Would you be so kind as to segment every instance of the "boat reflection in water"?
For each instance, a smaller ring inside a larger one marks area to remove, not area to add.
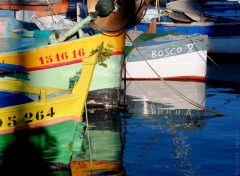
[[[175,168],[176,173],[183,175],[198,175],[199,165],[194,163],[190,158],[189,155],[191,147],[191,132],[194,131],[200,130],[206,126],[205,117],[205,90],[206,86],[205,83],[199,82],[162,81],[127,81],[123,87],[125,87],[125,96],[122,101],[125,102],[126,122],[125,124],[129,124],[130,118],[139,118],[137,128],[135,132],[133,127],[125,127],[130,134],[139,132],[140,134],[136,135],[138,139],[141,138],[145,141],[141,146],[142,141],[138,141],[138,148],[144,148],[145,145],[149,146],[158,145],[158,149],[163,145],[162,152],[156,151],[145,151],[145,153],[153,153],[159,157],[161,161],[160,163],[159,170],[154,172],[160,172],[159,175],[164,174],[168,175],[168,174],[172,175],[173,170],[167,170],[165,166],[171,163],[169,167],[171,168]],[[128,142],[125,143],[125,150],[129,150],[137,155],[136,157],[141,156],[137,150],[131,151],[128,146],[132,146],[131,136],[126,136]],[[143,134],[139,131],[146,130],[149,132]],[[164,163],[163,161],[167,161],[172,160],[168,163]],[[151,144],[146,144],[148,140]],[[124,159],[128,155],[124,154]],[[126,172],[129,170],[125,167]]]
[[[193,117],[193,118],[198,117],[204,116],[204,112],[203,108],[205,107],[205,90],[206,86],[205,83],[199,82],[194,82],[172,81],[126,81],[125,105],[127,105],[127,113],[141,114],[164,115],[168,115],[168,117],[176,116]]]
[[[163,81],[131,81],[126,83],[126,93],[123,97],[126,103],[124,107],[126,108],[120,119],[120,113],[115,109],[89,109],[85,115],[84,121],[88,121],[89,127],[84,136],[84,142],[82,151],[74,153],[71,164],[71,170],[72,176],[87,175],[128,175],[127,171],[128,167],[129,157],[137,164],[139,157],[138,149],[142,152],[149,138],[154,139],[149,141],[158,145],[157,141],[164,143],[164,148],[161,149],[163,153],[155,153],[163,160],[172,160],[171,164],[179,173],[193,175],[197,175],[199,166],[193,164],[189,156],[190,146],[188,134],[185,133],[186,131],[203,129],[206,124],[204,119],[205,113],[204,109],[205,103],[205,83],[191,82],[167,81],[168,87]],[[124,122],[133,120],[132,118],[144,119],[138,122],[137,127],[139,132],[142,128],[141,123],[145,126],[150,126],[150,130],[139,137],[138,133],[133,136],[131,130],[137,129],[128,125],[132,124]],[[180,92],[192,101],[191,104],[179,96]],[[123,114],[127,115],[127,118],[123,118]],[[194,101],[199,107],[194,106]],[[165,132],[168,135],[161,135]],[[162,139],[157,140],[157,136]],[[174,88],[170,90],[169,86]],[[160,134],[155,135],[156,132]],[[159,144],[158,148],[162,146]]]
[[[84,141],[82,151],[74,153],[71,164],[71,168],[72,176],[76,176],[83,175],[85,176],[99,174],[107,175],[112,174],[121,175],[125,175],[124,167],[123,169],[122,164],[122,149],[121,132],[120,115],[117,109],[107,109],[102,108],[96,109],[88,109],[87,114],[85,114],[84,120],[88,122],[89,126],[89,130],[86,130],[84,137]]]

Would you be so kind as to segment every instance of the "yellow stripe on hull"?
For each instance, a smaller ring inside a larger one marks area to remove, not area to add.
[[[103,42],[106,48],[111,49],[115,53],[122,53],[124,50],[125,32],[122,32],[118,34],[99,34],[89,37],[79,39],[51,45],[36,48],[32,50],[6,54],[0,53],[0,61],[3,63],[10,64],[21,65],[25,67],[29,70],[35,70],[51,68],[77,63],[79,63],[83,57],[89,56],[92,51],[99,45]]]
[[[45,91],[46,95],[49,95],[58,92],[69,92],[70,94],[71,90],[69,89],[62,89],[46,87],[42,87],[38,86],[28,85],[21,81],[15,80],[3,80],[1,81],[0,82],[0,90],[16,92],[27,93],[34,94],[38,94],[43,90]]]

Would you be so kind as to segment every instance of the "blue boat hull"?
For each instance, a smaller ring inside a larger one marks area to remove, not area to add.
[[[161,34],[177,33],[179,34],[192,35],[197,33],[200,34],[204,35],[208,35],[209,46],[208,53],[211,54],[240,54],[240,49],[239,51],[240,43],[240,23],[219,23],[219,24],[207,22],[203,23],[199,23],[195,22],[190,24],[183,23],[165,22],[157,22],[156,27],[156,33]],[[142,22],[136,26],[137,30],[145,32],[148,30],[150,23],[148,22]],[[133,28],[130,30],[134,30]]]
[[[240,36],[240,23],[224,23],[218,24],[206,23],[202,23],[202,25],[199,24],[201,23],[193,23],[189,24],[179,23],[180,24],[174,23],[157,23],[156,30],[157,33],[178,33],[192,35],[198,33],[203,35],[214,36]],[[137,25],[137,29],[144,32],[148,29],[149,25],[149,23],[141,23]]]

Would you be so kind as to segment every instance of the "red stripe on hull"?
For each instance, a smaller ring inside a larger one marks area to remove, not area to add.
[[[206,78],[205,77],[193,76],[181,76],[177,77],[166,77],[162,78],[163,80],[170,81],[190,81],[201,82],[205,82],[206,80]],[[122,80],[126,80],[139,81],[155,80],[157,81],[158,80],[162,80],[159,78],[122,78]]]
[[[0,135],[5,134],[13,133],[17,131],[21,131],[35,129],[37,128],[50,126],[56,124],[65,122],[69,121],[73,121],[80,122],[82,121],[82,117],[70,116],[66,117],[64,117],[52,120],[47,120],[49,121],[42,122],[35,124],[29,124],[29,125],[17,128],[10,129],[8,130],[0,131]]]
[[[64,66],[70,65],[78,63],[81,63],[82,62],[82,58],[78,59],[76,59],[72,61],[63,62],[49,65],[42,66],[32,67],[28,68],[27,71],[34,71],[48,69],[59,67]],[[115,55],[120,55],[124,53],[123,51],[117,51],[113,53],[113,57]]]
[[[120,55],[124,53],[124,51],[117,51],[112,54],[114,55]]]
[[[63,62],[55,64],[48,65],[44,66],[32,67],[27,69],[27,71],[34,71],[48,69],[58,67],[69,65],[75,64],[77,63],[81,63],[82,61],[82,59],[77,59],[77,60],[65,62]]]

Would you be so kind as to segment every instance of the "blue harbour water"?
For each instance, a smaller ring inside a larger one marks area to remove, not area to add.
[[[207,83],[176,82],[171,84],[177,91],[170,92],[166,86],[162,91],[163,84],[157,81],[143,85],[145,83],[137,83],[138,90],[134,86],[131,93],[130,83],[127,83],[127,93],[123,98],[127,103],[119,110],[109,110],[97,111],[88,114],[88,120],[91,127],[89,131],[98,133],[98,140],[94,141],[94,137],[92,137],[91,146],[91,154],[88,159],[90,161],[100,161],[106,163],[112,163],[111,167],[94,168],[94,163],[91,168],[93,175],[119,175],[138,176],[142,175],[157,176],[240,176],[240,87],[238,82],[240,63],[222,62],[215,61],[217,66],[211,62],[208,63]],[[183,94],[196,102],[199,107],[188,102],[180,100],[176,92],[179,91]],[[74,160],[81,161],[83,155],[76,154]],[[151,90],[142,88],[149,86],[153,88],[155,84],[156,89]],[[106,142],[98,143],[102,139]],[[88,169],[86,176],[90,173]],[[74,173],[73,175],[82,175],[80,174]],[[142,96],[140,99],[138,95]]]
[[[149,115],[144,116],[140,115],[130,115],[123,119],[126,131],[126,138],[123,159],[123,164],[126,171],[127,175],[163,175],[170,176],[172,175],[205,176],[209,175],[214,176],[230,176],[239,175],[239,157],[240,149],[239,145],[240,137],[240,119],[239,110],[240,106],[239,95],[231,92],[231,88],[213,88],[207,85],[206,98],[206,107],[213,109],[222,113],[224,113],[224,116],[217,116],[210,113],[206,113],[205,116],[195,120],[202,125],[193,129],[180,129],[176,126],[170,126],[178,119],[164,120],[160,117]],[[170,127],[165,127],[166,123],[168,123]]]
[[[126,131],[125,143],[123,159],[123,165],[126,171],[127,175],[176,176],[239,176],[240,162],[240,95],[238,79],[239,75],[234,72],[239,72],[240,64],[236,63],[219,63],[217,66],[210,62],[208,65],[208,72],[205,93],[205,108],[210,109],[201,116],[190,118],[186,117],[185,123],[190,125],[184,128],[181,120],[182,116],[177,116],[170,118],[166,115],[150,115],[133,114],[122,117],[123,127]],[[218,112],[224,115],[214,114]]]

